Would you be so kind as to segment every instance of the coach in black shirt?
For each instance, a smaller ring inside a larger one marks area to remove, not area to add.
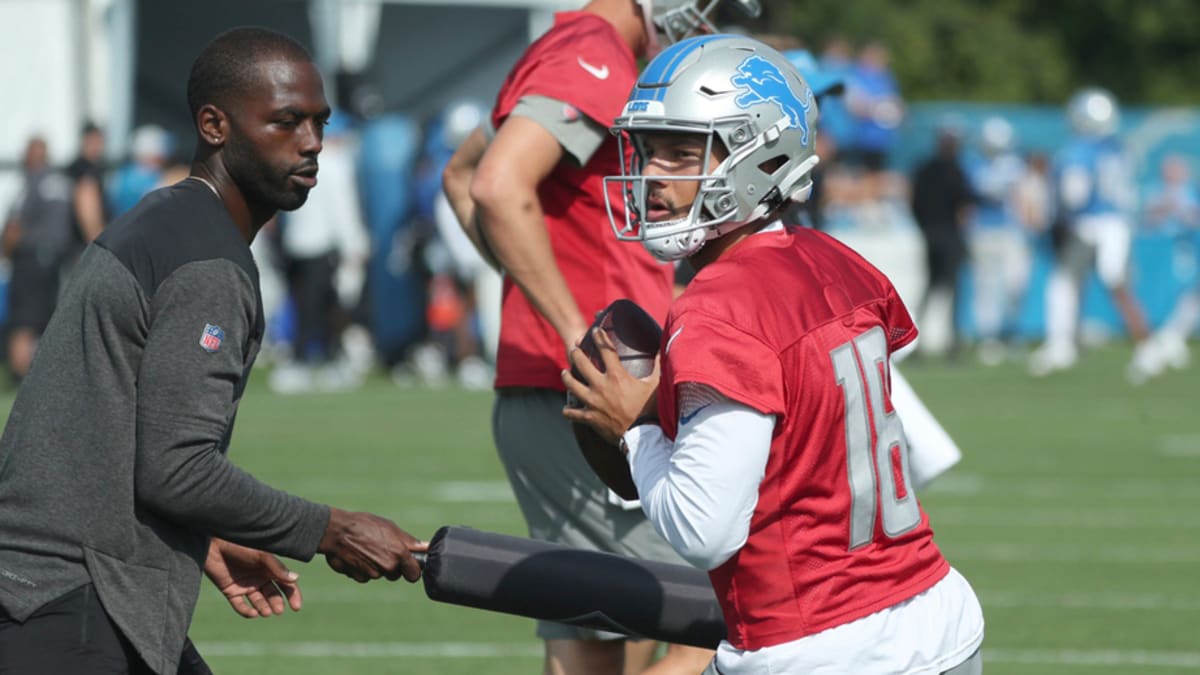
[[[259,278],[247,244],[275,211],[299,208],[315,183],[323,126],[329,114],[319,73],[304,49],[289,38],[263,29],[235,29],[216,38],[198,57],[188,81],[188,99],[199,139],[190,178],[150,194],[88,247],[41,342],[31,370],[18,395],[0,445],[0,673],[145,673],[208,672],[186,638],[203,569],[242,615],[270,615],[299,600],[294,580],[273,553],[302,560],[323,552],[331,567],[360,581],[381,577],[417,580],[421,571],[411,552],[424,546],[386,518],[331,508],[270,488],[225,458],[235,414],[264,331]]]
[[[919,165],[913,177],[911,203],[912,213],[924,237],[929,280],[917,316],[925,318],[932,295],[942,293],[948,297],[952,308],[957,306],[957,292],[961,268],[966,258],[967,248],[965,233],[967,217],[975,198],[959,158],[960,132],[955,127],[945,126],[938,131],[935,153]],[[949,352],[953,357],[959,345],[955,319],[951,316],[950,325],[952,339]]]

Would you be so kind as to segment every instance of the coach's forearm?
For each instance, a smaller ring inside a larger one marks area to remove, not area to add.
[[[588,327],[556,262],[536,191],[533,187],[500,183],[483,188],[471,187],[479,212],[479,221],[484,238],[488,241],[505,272],[519,287],[535,308],[568,343],[583,335]]]
[[[139,505],[166,519],[186,527],[244,545],[300,560],[309,560],[314,555],[329,520],[330,507],[303,499],[266,485],[232,463],[213,446],[198,446],[182,443],[164,452],[161,461],[140,463],[136,475],[137,496]]]

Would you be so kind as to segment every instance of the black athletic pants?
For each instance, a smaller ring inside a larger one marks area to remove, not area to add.
[[[333,326],[338,303],[335,284],[336,258],[332,255],[291,260],[291,278],[297,313],[296,339],[294,345],[295,360],[299,362],[319,361],[331,357],[335,350],[333,342]]]
[[[22,624],[0,612],[0,675],[43,675],[49,673],[60,675],[153,675],[131,644],[119,631],[105,612],[92,585],[87,584],[41,607]],[[211,671],[188,639],[180,662],[179,675],[211,675]]]

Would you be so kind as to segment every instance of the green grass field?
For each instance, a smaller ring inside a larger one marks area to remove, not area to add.
[[[921,496],[943,551],[979,591],[987,619],[985,654],[988,674],[1170,673],[1200,670],[1200,417],[1196,369],[1172,374],[1141,389],[1132,388],[1120,377],[1129,350],[1116,347],[1089,352],[1077,370],[1046,380],[1031,381],[1017,364],[992,369],[915,363],[905,373],[964,450],[965,460]],[[525,533],[489,438],[491,393],[396,388],[380,379],[355,394],[288,396],[270,394],[259,372],[243,403],[231,455],[237,462],[278,487],[343,507],[381,512],[418,536],[429,537],[442,524],[462,524],[503,533]],[[379,582],[362,586],[334,574],[320,561],[297,565],[305,600],[303,612],[263,620],[241,620],[206,581],[191,635],[217,673],[307,673],[510,674],[540,672],[540,648],[528,620],[429,602],[418,584]]]

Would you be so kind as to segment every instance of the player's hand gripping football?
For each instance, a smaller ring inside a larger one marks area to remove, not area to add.
[[[350,512],[331,507],[330,521],[318,548],[331,568],[362,583],[383,577],[389,580],[398,580],[401,576],[412,583],[421,577],[421,566],[412,553],[426,551],[429,543],[420,541],[388,519],[368,513]]]
[[[282,562],[272,554],[213,538],[211,542],[204,567],[205,573],[213,584],[224,594],[234,611],[246,618],[268,617],[284,613],[285,602],[294,611],[301,610],[302,598],[297,581],[298,575],[288,570]]]
[[[564,416],[574,422],[584,423],[592,427],[607,441],[615,445],[633,422],[643,415],[653,414],[657,409],[657,389],[660,377],[660,361],[655,357],[653,372],[643,378],[635,378],[622,366],[616,347],[604,329],[595,328],[592,335],[605,367],[604,373],[594,365],[582,349],[574,349],[569,355],[571,362],[586,381],[581,381],[572,375],[570,370],[563,371],[562,377],[569,392],[583,404],[582,408],[564,407]]]

